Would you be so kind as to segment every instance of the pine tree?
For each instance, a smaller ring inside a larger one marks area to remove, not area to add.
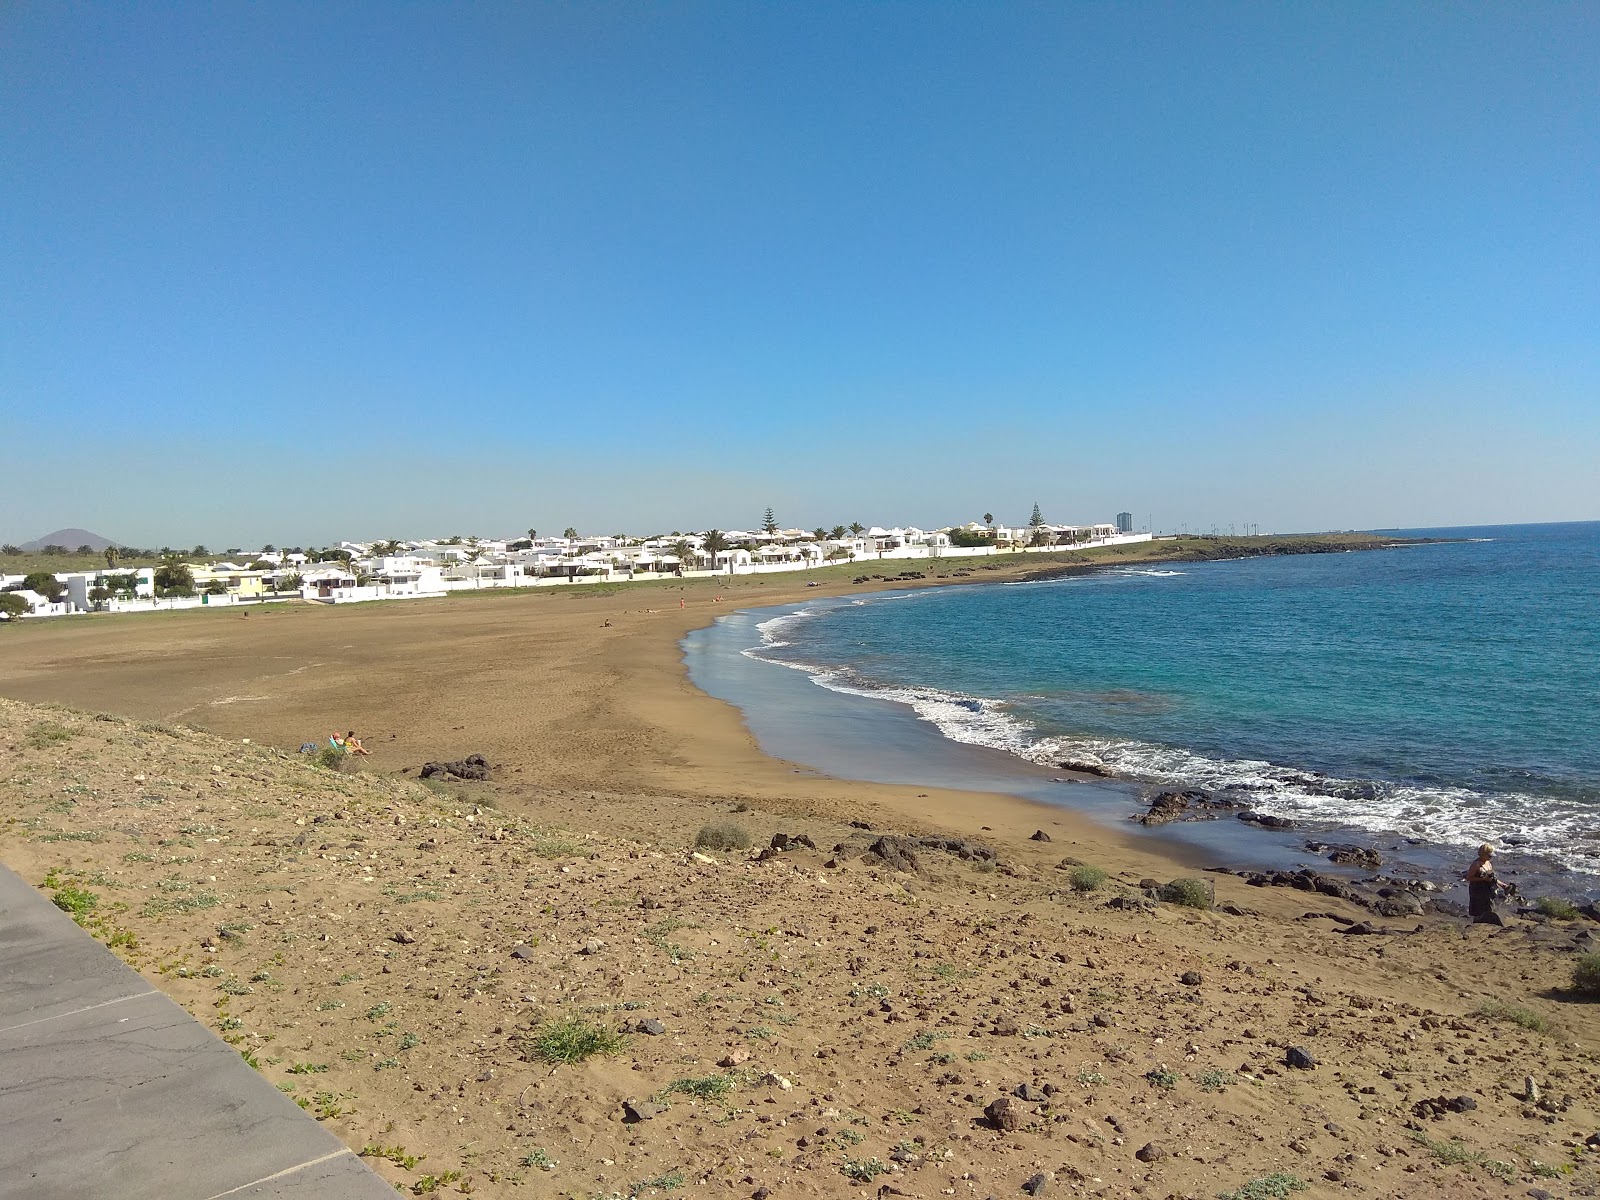
[[[773,508],[769,506],[765,510],[762,527],[765,532],[769,534],[776,534],[778,527]]]
[[[1033,507],[1029,523],[1031,527],[1037,529],[1045,524],[1044,518],[1039,505],[1036,501]]]

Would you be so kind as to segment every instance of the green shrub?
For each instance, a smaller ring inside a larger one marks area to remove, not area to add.
[[[1096,890],[1106,882],[1108,875],[1104,870],[1097,867],[1086,865],[1081,865],[1074,868],[1069,877],[1069,881],[1072,888],[1079,893],[1087,893]]]
[[[1600,996],[1600,952],[1591,952],[1580,957],[1575,964],[1573,970],[1573,987],[1581,993],[1591,996]]]
[[[1554,919],[1566,921],[1574,920],[1580,915],[1577,906],[1563,898],[1547,896],[1542,896],[1536,900],[1535,907],[1541,914]]]
[[[532,1051],[540,1060],[555,1064],[571,1064],[580,1062],[596,1054],[613,1055],[621,1051],[627,1040],[614,1030],[590,1023],[581,1017],[575,1016],[563,1020],[547,1023],[534,1035]]]
[[[1162,887],[1159,897],[1165,902],[1181,906],[1202,910],[1209,910],[1213,903],[1211,886],[1206,880],[1189,877],[1174,880]]]
[[[1219,1194],[1219,1200],[1286,1200],[1292,1193],[1305,1190],[1310,1186],[1307,1182],[1283,1172],[1276,1172],[1271,1175],[1250,1180],[1235,1192]]]
[[[1492,999],[1483,1003],[1474,1011],[1474,1015],[1507,1021],[1528,1030],[1543,1033],[1549,1031],[1549,1022],[1543,1015],[1527,1007],[1510,1005],[1498,1000]]]
[[[740,850],[750,848],[751,838],[747,830],[739,824],[729,821],[710,822],[702,827],[696,836],[694,844],[697,848],[719,851]]]
[[[341,770],[344,766],[347,759],[347,755],[344,749],[330,744],[321,748],[313,758],[313,762],[318,766],[331,770]]]

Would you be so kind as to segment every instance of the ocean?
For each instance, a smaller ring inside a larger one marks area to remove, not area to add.
[[[964,585],[832,599],[735,615],[685,640],[691,676],[704,689],[740,704],[764,749],[832,775],[888,781],[988,786],[1125,820],[1129,788],[1202,787],[1296,822],[1298,840],[1309,829],[1410,849],[1413,858],[1453,861],[1457,850],[1490,840],[1553,869],[1600,875],[1600,522],[1383,532],[1452,540],[1385,550],[1126,568],[1028,583]],[[1128,782],[1120,797],[1044,782],[1040,769],[1093,764]],[[1249,837],[1243,829],[1204,833],[1213,850]],[[1019,766],[1011,781],[992,753],[962,758],[962,750],[1000,752]]]

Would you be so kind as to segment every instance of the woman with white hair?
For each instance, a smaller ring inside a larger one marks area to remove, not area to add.
[[[1503,925],[1503,920],[1495,910],[1494,903],[1496,892],[1506,886],[1497,880],[1492,859],[1495,847],[1486,843],[1479,847],[1477,858],[1463,875],[1469,890],[1469,916],[1474,922]]]

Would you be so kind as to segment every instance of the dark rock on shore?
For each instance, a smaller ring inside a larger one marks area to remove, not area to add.
[[[1242,805],[1238,801],[1224,797],[1220,797],[1199,789],[1161,792],[1151,800],[1148,811],[1132,818],[1147,826],[1157,826],[1177,820],[1193,820],[1214,819],[1219,811],[1239,809]]]
[[[1098,763],[1073,760],[1062,760],[1057,764],[1060,768],[1094,776],[1102,778],[1116,778],[1114,771]]]
[[[1377,850],[1371,848],[1352,845],[1331,845],[1319,842],[1307,842],[1306,849],[1311,852],[1320,854],[1326,852],[1327,859],[1335,865],[1356,866],[1374,870],[1383,864],[1383,859]]]
[[[441,762],[437,761],[428,762],[421,768],[420,779],[440,778],[470,781],[487,781],[491,778],[489,765],[482,754],[472,754],[461,760]]]
[[[1289,819],[1261,813],[1254,810],[1247,810],[1237,814],[1237,820],[1258,825],[1264,828],[1281,829],[1295,828],[1295,822]]]

